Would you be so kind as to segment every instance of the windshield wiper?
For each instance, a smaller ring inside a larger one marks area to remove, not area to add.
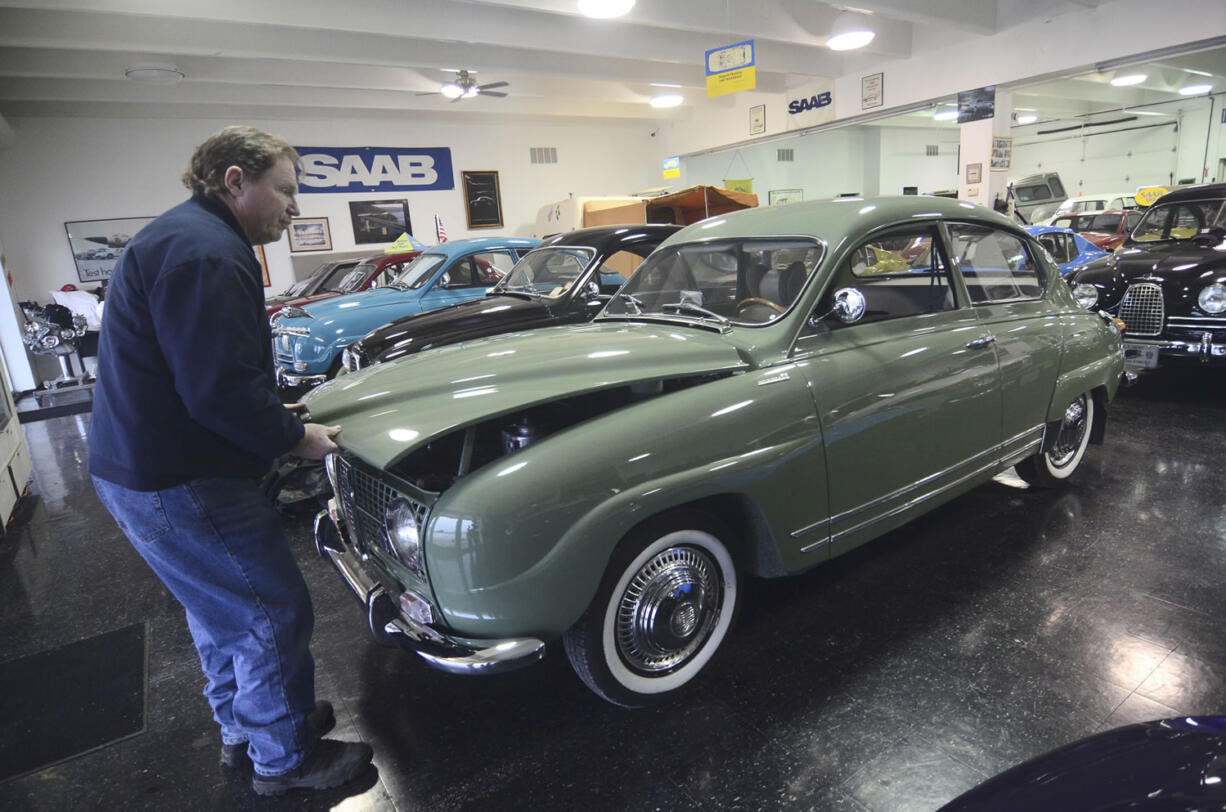
[[[689,313],[713,319],[723,324],[732,324],[728,318],[694,303],[685,301],[681,301],[674,303],[668,303],[661,305],[661,309],[666,312]]]
[[[623,291],[617,294],[615,298],[621,298],[626,300],[633,308],[633,314],[638,315],[644,313],[645,306],[641,300],[637,298],[634,294]]]

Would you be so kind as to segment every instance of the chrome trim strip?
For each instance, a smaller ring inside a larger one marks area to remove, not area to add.
[[[789,535],[793,538],[798,538],[827,523],[831,520],[829,516],[825,518],[810,524],[799,529],[791,531]]]
[[[832,538],[828,535],[818,541],[801,548],[800,553],[808,553],[832,542]]]

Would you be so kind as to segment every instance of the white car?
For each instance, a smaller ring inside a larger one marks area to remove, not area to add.
[[[1069,198],[1062,202],[1054,214],[1046,220],[1046,224],[1051,224],[1057,216],[1070,213],[1092,212],[1106,210],[1121,210],[1134,209],[1138,207],[1135,197],[1135,192],[1116,192],[1114,193],[1092,193]]]

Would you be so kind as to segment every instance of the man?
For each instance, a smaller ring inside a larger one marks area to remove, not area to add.
[[[250,127],[228,127],[199,145],[183,178],[193,196],[144,227],[125,249],[112,276],[99,343],[98,374],[90,436],[90,470],[98,495],[144,559],[183,606],[207,681],[205,692],[221,730],[223,764],[238,766],[245,748],[254,766],[253,787],[259,794],[278,794],[293,788],[324,789],[357,777],[372,758],[370,745],[319,738],[335,724],[331,706],[314,698],[314,664],[308,647],[314,618],[306,584],[289,548],[277,514],[258,489],[258,479],[286,452],[317,460],[337,448],[332,439],[341,429],[303,422],[279,402],[275,389],[270,332],[264,310],[262,273],[251,246],[277,241],[298,211],[296,203],[298,155],[286,141]]]

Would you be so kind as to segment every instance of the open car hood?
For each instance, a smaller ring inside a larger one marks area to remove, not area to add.
[[[630,323],[550,328],[498,336],[437,349],[340,377],[311,391],[304,399],[316,422],[343,426],[339,442],[371,464],[384,468],[433,438],[494,417],[565,396],[653,380],[744,369],[749,365],[720,335],[672,326]]]

